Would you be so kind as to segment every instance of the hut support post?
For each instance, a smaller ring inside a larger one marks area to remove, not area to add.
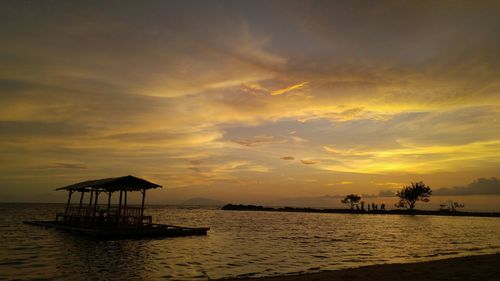
[[[99,192],[96,187],[95,192],[95,199],[94,206],[93,215],[93,219],[96,215],[97,210],[98,198]]]
[[[83,207],[82,206],[84,195],[85,191],[84,193],[84,189],[83,191],[82,189],[79,203],[79,208]]]
[[[84,196],[85,190],[82,190],[81,192],[78,211],[78,216],[80,216],[80,214],[82,206]]]
[[[125,190],[124,193],[124,217],[127,213],[127,190]]]
[[[109,215],[110,210],[111,198],[112,193],[110,190],[108,193],[108,198],[107,211],[108,217]]]
[[[90,191],[90,196],[89,203],[88,207],[90,208],[92,205],[93,195],[94,191],[93,193],[93,187]]]
[[[74,192],[73,190],[69,190],[68,198],[65,210],[65,215],[68,215],[68,208],[71,202],[72,193]]]
[[[124,205],[123,209],[124,207],[123,218],[123,223],[125,227],[128,223],[126,215],[127,217],[127,190],[124,190]]]
[[[74,191],[73,190],[69,190],[69,193],[67,202],[66,207],[69,207],[71,200],[72,195]]]
[[[122,200],[123,191],[121,190],[120,190],[119,200],[118,209],[118,220],[121,216]]]
[[[144,206],[146,193],[146,189],[144,189],[140,192],[142,193],[142,197],[141,210],[140,221],[139,223],[142,227],[143,220],[144,210]]]

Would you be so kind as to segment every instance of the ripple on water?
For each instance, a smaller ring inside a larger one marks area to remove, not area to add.
[[[1,204],[3,212],[1,239],[11,242],[0,253],[0,271],[5,279],[31,279],[72,280],[103,279],[108,280],[185,279],[202,280],[232,276],[253,277],[337,269],[355,266],[384,263],[419,261],[472,254],[497,252],[500,248],[500,221],[486,218],[458,218],[439,217],[413,218],[402,216],[355,216],[335,214],[266,213],[262,212],[231,212],[216,210],[192,209],[179,209],[167,207],[152,207],[147,211],[159,222],[192,226],[206,225],[212,228],[206,237],[134,241],[123,240],[115,241],[96,241],[81,239],[65,233],[22,225],[19,221],[32,219],[35,206],[38,219],[52,219],[57,205],[29,205],[17,206],[14,210]]]
[[[25,264],[30,260],[28,259],[12,259],[8,260],[5,260],[1,262],[0,261],[0,266],[10,266],[21,265]]]

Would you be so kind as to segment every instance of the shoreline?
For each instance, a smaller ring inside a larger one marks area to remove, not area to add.
[[[436,216],[448,216],[471,217],[490,217],[495,218],[500,217],[500,212],[472,212],[454,211],[456,212],[446,211],[420,210],[400,210],[396,209],[390,210],[376,210],[368,211],[344,209],[324,209],[312,208],[290,207],[279,207],[281,208],[266,207],[254,205],[245,205],[227,204],[221,208],[222,210],[239,211],[259,211],[282,212],[291,212],[314,213],[323,213],[346,214],[373,215],[413,215]]]
[[[412,263],[383,264],[338,270],[321,271],[314,273],[303,273],[297,274],[266,277],[240,277],[216,279],[220,281],[296,281],[302,280],[317,281],[337,280],[339,281],[366,280],[373,280],[396,281],[402,280],[409,281],[438,280],[500,280],[500,253],[495,254],[477,255]]]

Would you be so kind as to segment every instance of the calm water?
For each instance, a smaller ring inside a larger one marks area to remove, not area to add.
[[[22,224],[22,220],[39,219],[52,219],[56,211],[61,209],[61,205],[39,204],[0,204],[0,237],[2,245],[0,252],[0,279],[73,280],[203,280],[233,276],[262,276],[343,268],[374,264],[418,261],[460,256],[500,252],[500,218],[485,218],[363,215],[224,211],[209,209],[185,209],[170,207],[153,207],[147,210],[157,222],[193,226],[211,226],[208,236],[149,240],[93,241],[62,232]]]

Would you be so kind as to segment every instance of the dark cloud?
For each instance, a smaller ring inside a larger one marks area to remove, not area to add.
[[[0,121],[0,135],[4,141],[13,138],[22,138],[29,141],[31,138],[50,137],[61,137],[82,136],[89,133],[89,128],[84,126],[80,127],[63,122],[49,122],[27,121]]]
[[[345,196],[346,195],[341,195],[335,194],[337,195],[324,195],[316,198],[321,199],[331,199],[344,198]],[[303,198],[307,198],[309,197],[305,197]]]
[[[390,190],[381,190],[378,195],[378,197],[393,197],[397,194],[394,191]]]
[[[284,156],[279,159],[286,160],[293,160],[296,158],[292,156]]]
[[[190,167],[188,168],[194,172],[199,173],[203,171],[198,167]]]
[[[24,90],[26,90],[32,88],[31,84],[23,81],[7,79],[0,79],[0,93],[6,94],[14,92],[18,92]]]
[[[296,58],[301,58],[313,52],[321,54],[330,50],[330,55],[336,61],[345,63],[349,60],[359,65],[360,60],[368,59],[368,65],[379,64],[392,64],[392,69],[407,69],[411,67],[424,67],[428,64],[445,60],[458,60],[458,54],[466,53],[470,56],[482,57],[481,52],[470,54],[471,50],[481,50],[490,55],[498,58],[498,53],[494,55],[494,50],[498,47],[500,40],[495,34],[499,31],[496,23],[500,8],[492,1],[473,2],[469,1],[455,2],[417,2],[407,3],[387,1],[378,2],[364,1],[356,2],[316,1],[304,2],[294,10],[298,21],[309,35],[324,40],[324,44],[320,46],[301,46],[291,49],[297,51]],[[355,59],[341,56],[349,52]],[[311,67],[315,64],[305,64]],[[344,28],[335,28],[339,26]]]
[[[244,138],[233,140],[232,141],[241,145],[249,147],[268,144],[275,144],[284,143],[288,140],[281,138],[276,138],[273,136],[268,136],[265,135],[261,136],[256,136],[249,138]]]
[[[307,165],[311,165],[319,163],[319,161],[313,160],[301,160],[301,163]]]
[[[195,166],[203,164],[203,161],[201,160],[190,160],[189,162],[190,164]]]
[[[56,163],[52,164],[43,166],[35,167],[35,169],[41,169],[39,170],[50,169],[78,169],[76,170],[88,169],[88,167],[86,165],[74,163]]]
[[[463,186],[457,186],[449,188],[441,188],[433,191],[433,195],[500,195],[500,180],[495,177],[490,178],[480,178],[467,185]]]
[[[279,202],[283,204],[290,203],[308,203],[311,205],[318,202],[325,201],[329,201],[335,199],[340,199],[345,197],[345,195],[321,195],[323,196],[311,197],[307,197],[303,196],[299,197],[295,197],[283,198],[279,199]]]

